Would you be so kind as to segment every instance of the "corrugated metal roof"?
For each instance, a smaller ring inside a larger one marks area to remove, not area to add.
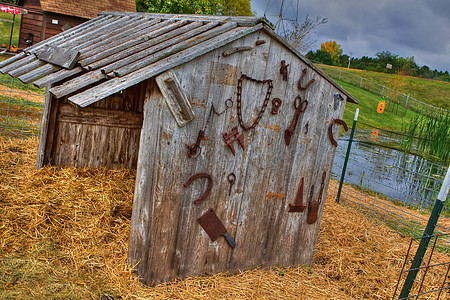
[[[22,53],[0,63],[0,72],[16,77],[25,83],[33,83],[39,87],[48,87],[50,92],[58,98],[70,95],[68,99],[81,107],[85,107],[102,99],[202,55],[258,30],[262,29],[283,43],[308,64],[348,96],[350,101],[358,103],[356,99],[351,96],[302,56],[269,28],[266,21],[253,17],[239,17],[192,15],[174,15],[120,12],[102,12],[98,17],[28,48]],[[75,67],[69,70],[38,59],[50,47],[79,51],[79,58]],[[64,79],[68,80],[60,85],[54,85]]]

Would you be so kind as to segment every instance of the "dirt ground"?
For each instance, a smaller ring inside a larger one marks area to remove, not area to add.
[[[244,271],[237,274],[216,274],[177,280],[152,287],[142,285],[134,275],[127,263],[127,252],[135,174],[132,170],[81,169],[54,167],[46,167],[38,171],[34,170],[37,139],[0,139],[0,252],[0,299],[224,299],[390,299],[393,295],[410,241],[409,238],[402,237],[378,220],[371,218],[352,207],[336,204],[331,194],[327,196],[319,237],[312,266],[296,266]],[[448,265],[428,269],[421,292],[442,286]],[[434,253],[431,263],[449,263],[448,255]],[[440,299],[448,299],[449,294],[442,294]],[[423,273],[419,273],[418,279],[423,279]]]

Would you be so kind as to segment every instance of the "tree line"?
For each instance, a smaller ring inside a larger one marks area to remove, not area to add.
[[[414,60],[414,56],[404,58],[389,51],[376,52],[375,57],[364,56],[360,58],[355,57],[351,57],[347,54],[343,54],[339,44],[334,41],[331,41],[321,44],[321,49],[317,49],[316,51],[309,51],[305,56],[312,61],[334,66],[345,67],[349,67],[357,69],[372,71],[390,73],[444,81],[450,81],[450,75],[448,71],[439,71],[436,69],[432,70],[427,65],[421,66],[417,65]]]

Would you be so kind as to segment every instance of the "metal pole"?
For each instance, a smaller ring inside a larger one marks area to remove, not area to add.
[[[433,233],[435,228],[446,199],[450,186],[450,166],[449,166],[443,183],[440,191],[435,202],[431,215],[429,219],[423,235],[420,242],[419,247],[417,251],[413,261],[411,267],[400,294],[399,299],[403,299],[408,297],[418,272],[428,245],[430,241],[430,238]]]
[[[356,110],[352,128],[350,136],[348,143],[347,152],[345,158],[343,167],[339,186],[337,194],[336,202],[339,203],[343,184],[346,170],[351,147],[356,126],[358,116],[359,112],[359,108],[356,109]]]
[[[11,45],[12,41],[13,33],[15,18],[15,16],[17,15],[13,14],[13,18],[12,22],[11,33],[10,38],[9,45],[7,49],[10,53],[11,51]]]

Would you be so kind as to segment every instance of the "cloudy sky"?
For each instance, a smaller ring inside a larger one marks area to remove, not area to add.
[[[319,16],[328,18],[328,23],[321,25],[317,28],[317,41],[312,50],[320,48],[320,43],[334,39],[340,45],[346,55],[353,51],[353,56],[360,57],[365,56],[374,57],[377,52],[389,51],[402,57],[412,57],[419,66],[426,65],[433,69],[450,72],[450,0],[311,0],[285,0],[283,14],[284,18],[295,19],[297,3],[299,8],[298,19],[301,24],[307,14],[314,19]],[[265,12],[268,19],[275,24],[277,22],[282,0],[251,0],[252,11],[256,12],[257,16],[263,16]]]

